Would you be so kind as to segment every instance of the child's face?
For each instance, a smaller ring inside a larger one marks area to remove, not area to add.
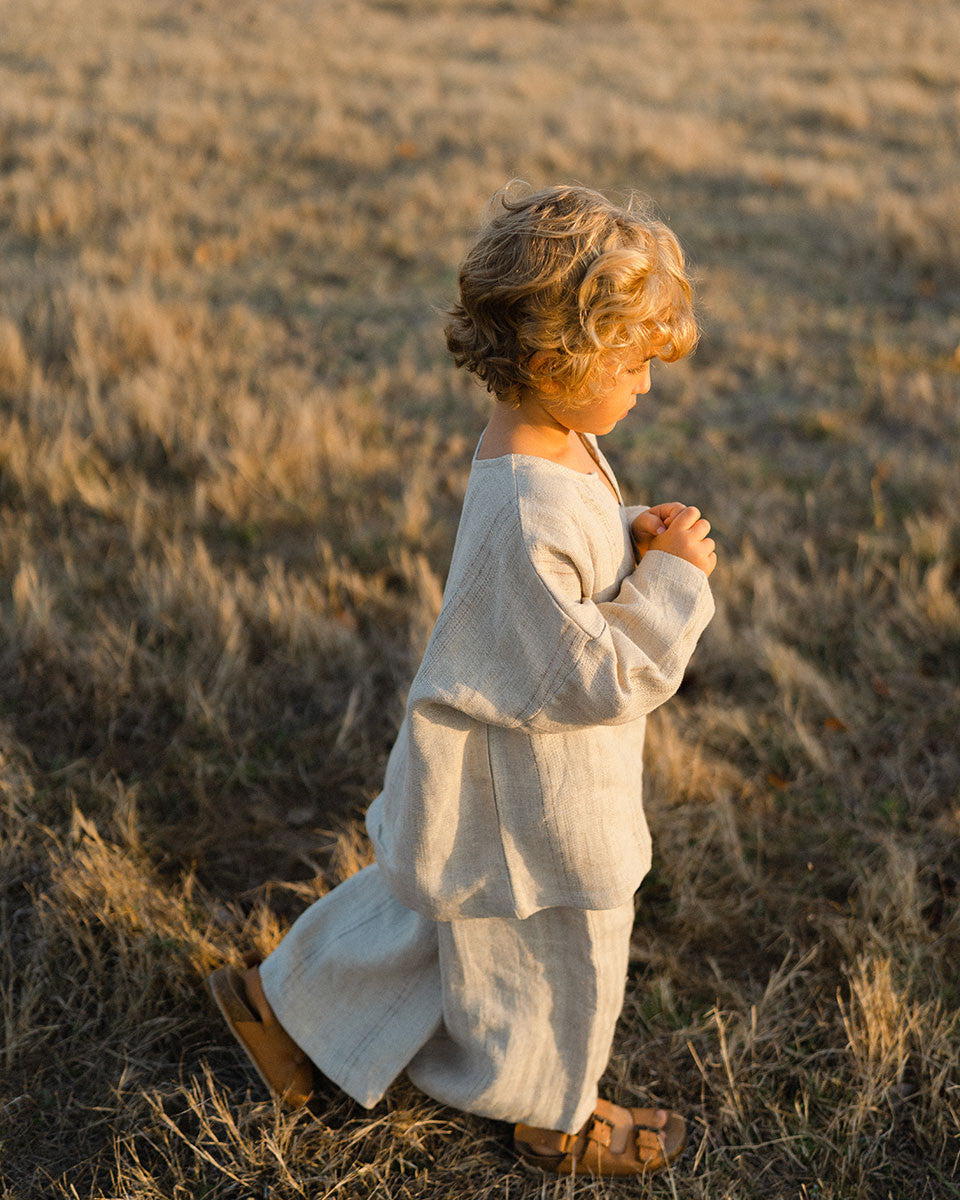
[[[648,393],[651,385],[650,364],[654,355],[641,354],[622,360],[623,365],[618,375],[613,369],[607,371],[603,386],[595,399],[591,403],[572,412],[547,402],[542,405],[560,423],[570,429],[599,435],[607,433],[636,405],[638,396]]]

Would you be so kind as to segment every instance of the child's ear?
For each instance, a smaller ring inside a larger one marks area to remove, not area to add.
[[[528,361],[528,365],[531,372],[536,378],[541,376],[547,364],[551,362],[553,358],[552,352],[545,350],[539,350],[532,355]],[[553,380],[549,378],[538,378],[537,383],[539,390],[545,394],[553,394],[559,391],[559,385]]]

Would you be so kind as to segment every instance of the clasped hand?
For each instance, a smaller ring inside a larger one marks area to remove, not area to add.
[[[717,561],[714,539],[707,537],[711,527],[695,506],[687,506],[679,502],[669,502],[650,507],[636,517],[631,526],[638,563],[649,549],[666,551],[685,559],[701,569],[709,576],[715,568]]]

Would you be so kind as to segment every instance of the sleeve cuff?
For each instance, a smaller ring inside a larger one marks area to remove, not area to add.
[[[707,575],[703,570],[682,557],[660,550],[652,549],[647,551],[636,567],[634,572],[641,573],[652,587],[652,594],[660,593],[662,599],[666,600],[671,593],[675,596],[678,592],[685,597],[693,597],[697,608],[703,609],[702,614],[708,621],[715,611],[715,606]]]

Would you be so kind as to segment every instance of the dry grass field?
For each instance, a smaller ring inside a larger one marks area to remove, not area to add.
[[[690,1200],[922,1200],[960,1196],[960,8],[940,0],[652,0],[0,0],[0,1196],[200,1200],[651,1196]],[[201,981],[249,946],[266,953],[307,903],[370,859],[362,827],[439,604],[472,453],[492,400],[448,361],[439,318],[489,196],[510,177],[648,194],[689,251],[705,334],[693,358],[654,370],[653,391],[603,443],[629,502],[688,501],[710,518],[720,561],[711,583],[718,606],[678,695],[649,718],[646,791],[656,862],[639,892],[627,999],[603,1090],[619,1103],[667,1103],[687,1113],[693,1136],[671,1175],[626,1183],[539,1180],[516,1165],[505,1126],[442,1108],[401,1079],[369,1113],[334,1092],[318,1115],[280,1112],[227,1035]]]

